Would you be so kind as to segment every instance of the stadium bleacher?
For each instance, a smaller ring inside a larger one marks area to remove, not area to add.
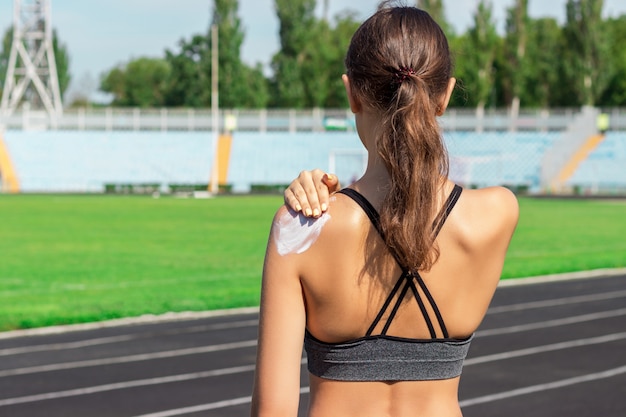
[[[626,133],[608,132],[603,140],[600,144],[589,156],[586,160],[582,162],[568,183],[572,186],[580,187],[582,192],[593,192],[599,189],[611,191],[626,189]]]
[[[22,192],[103,192],[106,184],[116,183],[137,184],[158,184],[162,192],[167,192],[169,184],[208,184],[214,152],[211,132],[25,131],[10,130],[5,132],[4,139],[14,166]],[[362,173],[365,161],[364,151],[356,132],[266,132],[234,132],[227,180],[234,192],[247,192],[252,184],[286,184],[302,170],[317,167],[335,171],[344,185]],[[445,132],[445,136],[451,160],[451,178],[466,186],[512,185],[525,187],[531,191],[539,191],[541,157],[559,136],[559,132]],[[579,184],[588,187],[626,187],[626,133],[610,132],[605,140],[579,168],[570,180],[571,185]]]
[[[145,132],[78,132],[50,131],[40,132],[18,131],[6,131],[5,140],[19,180],[21,192],[102,192],[106,183],[157,183],[165,186],[169,183],[206,183],[209,177],[211,156],[211,138],[205,133],[186,133],[182,134]]]
[[[538,191],[540,186],[540,167],[541,159],[544,153],[561,134],[554,132],[487,132],[478,134],[471,132],[450,132],[445,135],[451,162],[451,178],[457,182],[469,186],[482,187],[496,185],[526,186],[530,191]]]

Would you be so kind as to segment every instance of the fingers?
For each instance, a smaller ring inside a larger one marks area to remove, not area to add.
[[[307,199],[313,213],[313,217],[318,217],[328,209],[329,203],[329,190],[327,185],[325,184],[324,179],[328,175],[320,169],[311,170],[311,176],[312,182],[304,187],[307,194]]]
[[[312,171],[302,171],[296,179],[292,181],[285,191],[284,196],[285,204],[295,211],[300,212],[309,217],[313,216],[313,211],[305,187],[314,188],[312,175]]]
[[[341,187],[340,186],[337,176],[332,174],[325,174],[322,178],[323,183],[327,186],[329,192],[332,193],[339,191]]]
[[[285,191],[284,196],[285,204],[294,210],[301,212],[308,217],[318,217],[328,209],[330,196],[329,188],[331,192],[338,190],[338,181],[336,176],[328,174],[318,169],[311,171],[302,171],[299,175],[289,186]]]
[[[309,172],[305,171],[298,177],[302,188],[304,192],[304,200],[299,201],[302,205],[304,214],[309,217],[319,217],[328,207],[328,188],[323,184],[322,179],[325,173],[319,169],[315,169]]]
[[[297,212],[303,211],[295,190],[293,181],[289,186],[284,193],[284,202],[288,207]]]

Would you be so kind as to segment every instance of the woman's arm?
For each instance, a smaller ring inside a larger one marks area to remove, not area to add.
[[[277,249],[278,229],[278,220],[288,212],[284,206],[278,212],[274,220],[267,248],[263,272],[261,295],[259,333],[256,368],[252,401],[252,417],[297,417],[300,393],[300,374],[304,333],[306,321],[304,300],[297,263],[298,255],[292,254],[280,255]]]
[[[299,175],[289,186],[285,191],[284,196],[285,204],[297,212],[302,212],[305,216],[317,218],[328,209],[329,199],[329,194],[337,191],[341,188],[337,176],[317,169],[310,171],[302,171]]]

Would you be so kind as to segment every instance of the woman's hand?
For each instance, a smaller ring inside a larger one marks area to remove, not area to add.
[[[338,179],[335,175],[326,173],[318,168],[311,171],[302,171],[299,175],[289,186],[284,193],[284,200],[286,205],[298,212],[302,212],[305,216],[317,218],[328,209],[330,194],[339,190],[340,186]]]

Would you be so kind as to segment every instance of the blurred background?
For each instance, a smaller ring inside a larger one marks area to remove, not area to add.
[[[139,193],[279,191],[302,169],[317,167],[336,172],[345,185],[359,176],[364,167],[364,156],[341,85],[344,54],[354,29],[375,9],[377,1],[361,2],[357,10],[346,1],[282,0],[259,2],[230,0],[167,2],[130,1],[101,6],[69,1],[17,0],[0,5],[0,29],[3,33],[0,48],[0,172],[3,192]],[[415,4],[429,11],[447,32],[455,59],[459,86],[441,123],[450,154],[452,179],[468,187],[506,185],[519,193],[595,195],[626,194],[626,49],[626,5],[619,1],[581,0],[542,2],[523,0],[496,1],[420,0]]]
[[[336,173],[344,186],[362,175],[366,160],[340,80],[344,57],[352,32],[375,10],[378,0],[56,0],[0,0],[0,416],[192,416],[237,417],[248,415],[255,358],[260,282],[268,231],[286,185],[304,169],[320,168]],[[472,347],[460,389],[461,405],[466,416],[624,416],[626,385],[624,315],[626,247],[626,4],[625,0],[405,0],[429,11],[447,33],[456,64],[457,87],[449,109],[439,120],[450,157],[450,178],[468,188],[503,184],[518,194],[521,216],[504,264],[501,287]],[[303,371],[300,415],[305,416],[309,385]]]

